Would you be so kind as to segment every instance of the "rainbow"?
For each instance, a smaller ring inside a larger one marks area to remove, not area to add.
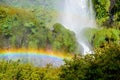
[[[23,59],[21,60],[26,61],[33,64],[37,66],[45,66],[45,65],[50,63],[51,64],[54,66],[59,66],[65,63],[64,62],[63,60],[66,59],[71,59],[73,55],[69,54],[71,53],[57,52],[49,50],[39,49],[40,50],[32,49],[27,49],[23,48],[21,49],[8,49],[2,50],[1,48],[0,53],[0,58],[3,59],[1,58],[5,59],[14,60]]]

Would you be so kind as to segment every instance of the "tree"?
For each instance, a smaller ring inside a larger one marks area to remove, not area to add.
[[[104,48],[100,48],[96,49],[96,53],[98,54],[95,54],[95,61],[91,67],[92,68],[90,68],[93,75],[89,74],[91,75],[91,79],[94,80],[96,80],[96,78],[98,79],[100,78],[102,80],[119,80],[120,78],[119,73],[120,75],[120,47],[119,45],[115,45],[111,43],[111,44],[106,45]],[[97,77],[95,77],[95,74],[99,76]],[[97,67],[94,67],[95,66]],[[99,72],[96,72],[97,71]]]
[[[86,76],[87,71],[89,67],[89,63],[88,62],[84,60],[85,59],[80,56],[76,56],[76,54],[72,60],[65,60],[65,64],[61,67],[61,72],[59,76],[60,76],[60,80],[86,80],[86,77],[89,75]]]
[[[113,22],[113,17],[116,11],[115,10],[115,5],[117,0],[110,0],[110,4],[109,11],[109,24],[111,25]]]
[[[119,5],[120,7],[120,1],[118,0],[93,0],[94,6],[96,13],[96,19],[98,24],[100,25],[109,27],[109,28],[113,26],[113,23],[118,24],[116,23],[120,23],[117,21],[120,21],[120,17],[119,19],[120,14],[120,10]]]
[[[115,45],[111,43],[111,44],[106,45],[104,48],[99,48],[95,49],[95,53],[94,54],[90,54],[83,56],[76,56],[71,60],[66,60],[64,65],[61,68],[61,72],[59,76],[60,76],[60,80],[119,80],[120,78],[120,51],[120,47],[119,45]]]

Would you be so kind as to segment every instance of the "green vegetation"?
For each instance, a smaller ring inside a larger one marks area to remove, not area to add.
[[[52,25],[48,24],[50,23],[52,19],[51,19],[50,15],[54,15],[53,13],[46,15],[45,13],[50,13],[49,11],[45,12],[44,12],[44,8],[42,11],[41,9],[39,10],[43,12],[35,12],[35,11],[30,13],[30,11],[22,10],[23,9],[18,9],[13,7],[5,6],[1,5],[3,6],[0,6],[0,19],[1,17],[0,24],[0,48],[4,49],[11,48],[33,48],[38,49],[42,48],[46,49],[59,50],[57,51],[61,50],[63,51],[72,53],[75,52],[76,46],[77,46],[75,36],[74,38],[74,33],[65,28],[61,24],[57,23],[50,27]],[[39,14],[39,18],[38,16]]]
[[[42,68],[38,67],[34,67],[33,65],[27,64],[21,64],[19,60],[17,61],[9,61],[1,60],[0,63],[0,80],[58,80],[59,77],[57,76],[59,73],[59,69],[54,67],[53,69],[52,65],[48,65],[45,67],[40,67]]]
[[[19,61],[0,60],[0,80],[120,80],[120,45],[119,47],[120,41],[120,0],[92,0],[96,14],[96,21],[98,25],[98,29],[87,29],[85,33],[89,41],[92,45],[94,50],[94,54],[88,54],[83,56],[79,55],[80,54],[74,56],[73,59],[69,60],[64,60],[65,64],[59,67],[55,67],[49,64],[45,67],[36,67],[33,65],[25,63],[24,64]],[[42,49],[40,48],[48,49],[56,51],[59,51],[72,53],[76,53],[77,45],[75,34],[71,31],[65,28],[62,24],[54,22],[58,14],[52,7],[54,0],[46,0],[42,1],[45,3],[46,1],[49,2],[45,4],[45,6],[42,5],[38,7],[34,6],[34,2],[32,6],[26,4],[23,6],[18,5],[17,1],[21,1],[19,0],[12,0],[11,4],[8,2],[11,6],[5,5],[8,0],[1,0],[0,3],[0,49],[19,48],[27,48]],[[35,0],[38,2],[39,4],[39,0]],[[48,5],[48,3],[50,4],[52,5]],[[13,6],[14,4],[15,6],[14,8]],[[24,1],[27,2],[27,0]],[[29,9],[27,8],[30,7]],[[50,8],[52,9],[47,9]]]
[[[120,16],[119,18],[120,14],[120,6],[119,8],[120,4],[120,1],[118,0],[93,0],[94,6],[96,13],[96,19],[98,24],[102,26],[112,27],[119,26],[120,26],[120,21],[119,23],[120,20]]]
[[[96,48],[95,51],[96,54],[89,54],[85,56],[76,55],[70,60],[65,60],[65,64],[60,67],[53,67],[53,66],[49,64],[45,67],[36,67],[32,65],[23,63],[20,62],[20,60],[16,61],[11,61],[1,60],[0,63],[0,79],[3,80],[120,80],[120,46],[111,44],[105,44],[107,45],[103,48]]]
[[[105,47],[103,45],[107,43],[112,43],[110,42],[117,44],[119,44],[120,38],[119,34],[120,36],[120,31],[115,29],[101,29],[103,30],[98,30],[94,35],[92,39],[92,43],[94,47]]]
[[[76,45],[76,39],[74,33],[66,29],[60,24],[56,24],[52,27],[54,28],[53,33],[54,40],[53,43],[53,48],[56,50],[61,49],[65,51],[67,50],[67,52],[74,52],[77,46],[76,47],[77,43]],[[70,38],[70,36],[71,36],[71,37]]]
[[[120,18],[119,20],[120,16],[119,18],[120,14],[120,10],[119,5],[120,7],[120,1],[118,0],[92,0],[94,5],[94,7],[96,14],[96,20],[98,27],[98,29],[88,29],[86,32],[86,34],[89,40],[95,49],[96,47],[100,48],[98,47],[104,47],[104,43],[105,45],[107,42],[107,44],[112,42],[113,43],[119,45],[120,37]]]
[[[96,48],[103,47],[104,47],[104,44],[113,43],[117,45],[119,45],[120,37],[120,33],[119,29],[110,28],[108,29],[104,28],[102,29],[87,29],[85,33],[89,41],[89,43],[90,41],[92,45],[94,48],[98,47]]]
[[[103,48],[98,48],[95,50],[96,54],[89,54],[83,57],[79,56],[75,56],[72,60],[68,61],[69,60],[65,61],[65,66],[64,64],[61,68],[61,73],[59,74],[60,78],[60,80],[119,80],[120,78],[120,50],[120,46],[115,45],[111,44],[113,45],[108,45]]]

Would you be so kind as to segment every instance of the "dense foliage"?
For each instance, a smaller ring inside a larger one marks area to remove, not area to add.
[[[96,14],[96,19],[97,23],[100,28],[101,29],[90,29],[86,30],[86,35],[89,41],[92,45],[94,49],[94,54],[90,54],[82,56],[78,54],[73,57],[73,59],[69,60],[65,60],[65,64],[57,68],[51,65],[47,65],[46,67],[36,67],[32,65],[26,63],[24,64],[19,61],[0,60],[0,80],[120,80],[120,45],[119,47],[120,41],[120,0],[92,0]],[[55,17],[57,17],[58,13],[53,9],[53,5],[51,4],[54,4],[55,0],[37,0],[33,1],[34,0],[0,0],[0,48],[2,49],[17,48],[30,48],[41,49],[41,48],[53,50],[63,51],[71,53],[75,53],[77,46],[75,35],[73,32],[65,28],[62,24],[58,23],[55,23]],[[21,5],[18,1],[20,2],[23,1]],[[33,2],[32,4],[28,4],[32,1]],[[40,4],[40,6],[37,5]]]
[[[53,15],[52,13],[47,15],[47,14],[44,13],[51,13],[49,11],[45,12],[44,11],[44,9],[39,11],[43,11],[41,12],[32,12],[16,8],[7,6],[2,6],[1,4],[0,9],[0,42],[0,48],[4,49],[11,48],[33,48],[38,49],[43,48],[55,50],[60,50],[68,52],[74,52],[77,45],[76,44],[76,40],[74,36],[74,33],[65,28],[61,24],[57,23],[52,26],[53,27],[47,27],[52,25],[49,24],[51,20],[52,20],[50,16]]]
[[[34,67],[33,65],[27,64],[21,64],[19,60],[17,61],[9,61],[1,60],[0,63],[0,80],[58,80],[59,77],[57,76],[59,73],[60,72],[58,68],[53,68],[52,65],[48,65],[45,67]]]
[[[101,29],[89,29],[91,28],[87,29],[85,33],[89,41],[90,43],[91,41],[91,45],[95,48],[97,47],[97,48],[101,47],[101,48],[105,46],[103,45],[107,43],[108,44],[112,42],[113,43],[117,45],[119,45],[120,43],[119,44],[120,38],[120,33],[119,29],[110,28],[108,29],[105,28]]]
[[[65,64],[60,67],[53,67],[53,66],[49,64],[45,67],[36,67],[32,65],[26,63],[22,64],[20,60],[16,61],[11,61],[1,60],[0,63],[0,79],[3,80],[120,80],[120,46],[111,44],[112,45],[106,44],[104,48],[96,48],[95,51],[96,54],[89,54],[85,56],[76,55],[70,60],[65,60]]]
[[[98,48],[95,50],[96,54],[89,54],[83,57],[79,56],[75,56],[72,60],[69,61],[67,60],[64,66],[61,67],[60,80],[120,80],[120,75],[119,77],[120,73],[120,46],[115,45],[111,44],[113,45],[107,45],[103,48]]]
[[[118,0],[91,0],[93,1],[96,14],[97,23],[100,25],[109,27],[114,26],[112,27],[118,26],[119,23],[120,25],[119,20],[120,22],[120,6],[119,8],[120,4],[120,1]]]
[[[94,36],[92,37],[92,41],[91,42],[94,47],[105,47],[103,45],[106,43],[111,43],[111,42],[115,44],[119,44],[120,38],[119,34],[120,36],[120,31],[116,29],[104,29],[100,30],[97,30],[99,31],[95,32]]]

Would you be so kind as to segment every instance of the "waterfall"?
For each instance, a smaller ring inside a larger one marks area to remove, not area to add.
[[[92,0],[63,0],[66,1],[62,4],[64,4],[63,6],[63,10],[61,12],[60,20],[61,24],[62,24],[68,29],[74,32],[76,36],[78,42],[81,47],[82,45],[83,51],[80,52],[83,54],[92,53],[91,48],[91,46],[84,34],[84,30],[87,28],[91,28],[95,27],[95,20],[93,7],[92,2]]]

